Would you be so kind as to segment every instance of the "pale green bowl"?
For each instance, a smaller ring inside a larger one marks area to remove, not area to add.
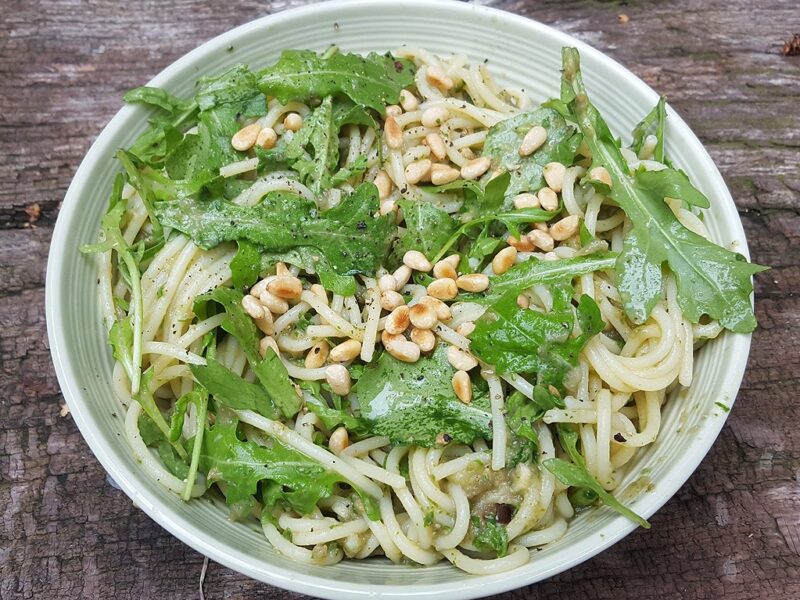
[[[117,166],[112,158],[116,149],[128,146],[145,127],[146,109],[128,106],[121,109],[99,136],[79,168],[65,198],[54,232],[48,263],[46,301],[49,340],[59,382],[74,419],[95,455],[112,477],[141,509],[174,535],[212,559],[249,576],[287,589],[327,598],[369,597],[463,599],[498,593],[544,579],[585,560],[623,538],[635,525],[605,507],[582,512],[562,539],[533,555],[531,562],[514,571],[485,577],[468,576],[445,563],[425,568],[391,564],[386,560],[348,561],[324,568],[297,564],[276,554],[256,527],[228,522],[226,508],[203,499],[186,503],[147,477],[132,457],[123,433],[123,414],[111,388],[112,359],[101,322],[94,260],[79,253],[79,245],[94,241]],[[489,59],[493,72],[507,83],[523,87],[538,101],[559,94],[560,47],[570,44],[579,48],[589,91],[615,132],[625,134],[656,103],[657,94],[618,63],[576,39],[531,20],[484,7],[454,2],[355,0],[310,6],[259,19],[219,36],[178,60],[149,83],[179,95],[189,95],[198,76],[218,73],[240,61],[258,67],[276,60],[282,48],[322,49],[333,43],[349,52],[387,51],[404,44],[422,46],[437,53],[463,52],[475,60]],[[637,455],[618,494],[638,513],[648,517],[664,504],[690,476],[717,437],[727,415],[715,403],[733,404],[747,361],[750,336],[726,333],[699,351],[692,388],[668,400],[658,441]],[[747,255],[745,238],[733,201],[717,169],[699,141],[676,113],[669,109],[666,152],[713,202],[706,221],[716,241]],[[651,486],[640,484],[644,473]]]

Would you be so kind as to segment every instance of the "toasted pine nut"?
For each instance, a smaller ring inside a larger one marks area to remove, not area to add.
[[[421,351],[426,352],[433,350],[436,344],[436,336],[431,330],[427,329],[412,328],[410,335],[411,340],[419,346]]]
[[[276,355],[280,356],[280,351],[274,338],[268,335],[260,339],[259,346],[259,352],[262,357],[264,357],[268,348],[272,348]]]
[[[428,159],[423,159],[416,161],[409,164],[405,167],[404,172],[407,182],[412,185],[417,183],[427,176],[431,168],[432,162]]]
[[[420,347],[412,341],[407,340],[402,335],[394,334],[394,335],[384,331],[381,338],[384,347],[389,354],[398,360],[403,362],[414,363],[419,359],[420,353]]]
[[[554,240],[559,241],[565,240],[576,234],[579,228],[580,219],[578,215],[570,215],[558,221],[550,227],[550,234]]]
[[[439,278],[445,278],[456,279],[458,275],[456,269],[449,260],[444,259],[439,261],[434,265],[433,269],[433,273],[434,277]]]
[[[489,287],[489,280],[488,276],[482,273],[475,273],[460,276],[456,281],[458,287],[468,292],[483,292]]]
[[[549,231],[549,227],[547,223],[545,222],[537,222],[532,224],[534,229],[542,231],[547,232]]]
[[[512,246],[508,246],[496,254],[492,261],[492,266],[493,272],[497,275],[503,274],[511,268],[514,264],[518,254],[517,249]]]
[[[432,268],[430,261],[421,252],[414,250],[408,250],[403,257],[403,263],[411,269],[422,272],[429,272]]]
[[[446,146],[444,141],[440,134],[436,133],[429,133],[425,138],[429,148],[430,148],[431,152],[438,160],[442,160],[446,158],[447,154]]]
[[[293,276],[289,270],[286,265],[282,262],[278,262],[276,265],[276,276],[280,277],[285,276]]]
[[[476,359],[468,353],[455,346],[448,346],[447,355],[447,360],[455,369],[459,370],[468,371],[476,367],[478,363]]]
[[[561,191],[566,168],[562,163],[556,162],[551,162],[544,165],[543,173],[546,183],[553,191],[557,192]]]
[[[421,122],[424,127],[440,127],[450,116],[448,109],[441,107],[433,107],[425,110],[421,117]]]
[[[303,290],[301,280],[295,277],[289,276],[280,276],[272,280],[268,286],[268,291],[278,297],[285,299],[292,299],[299,298]]]
[[[427,286],[427,294],[440,300],[452,300],[458,295],[458,289],[456,283],[453,279],[447,278],[441,278],[435,280]]]
[[[254,319],[255,324],[262,332],[268,335],[272,335],[274,332],[274,323],[273,319],[272,314],[269,310],[264,310],[262,316],[258,318]]]
[[[589,171],[589,179],[599,181],[611,187],[612,183],[611,177],[608,171],[603,166],[599,166],[594,168]]]
[[[388,116],[397,117],[402,114],[403,110],[399,105],[388,105],[385,109],[385,114]]]
[[[253,123],[242,128],[233,135],[231,139],[231,144],[236,151],[247,151],[255,144],[262,127],[257,123]]]
[[[538,198],[532,193],[528,192],[517,195],[513,198],[513,202],[516,209],[520,210],[528,208],[537,208],[540,206],[540,202]]]
[[[520,156],[529,156],[543,145],[547,139],[547,131],[543,126],[538,125],[531,128],[524,137],[518,151]]]
[[[334,393],[340,396],[345,396],[350,393],[351,387],[351,378],[348,369],[344,366],[340,364],[334,364],[327,367],[325,373],[327,382]]]
[[[388,147],[392,149],[398,149],[402,147],[402,129],[393,116],[387,116],[384,126],[384,136]]]
[[[304,364],[306,368],[312,369],[321,367],[328,359],[330,348],[328,342],[324,340],[320,340],[310,348],[304,359]]]
[[[352,360],[360,354],[362,342],[354,339],[350,339],[339,344],[330,350],[329,359],[333,362],[344,362]]]
[[[391,192],[392,182],[385,170],[380,170],[376,175],[374,183],[378,189],[379,193],[379,199],[382,200],[389,196],[390,192]]]
[[[277,135],[275,131],[270,127],[266,127],[260,131],[256,140],[255,144],[265,149],[269,149],[274,147],[277,141]]]
[[[404,111],[412,111],[417,109],[419,105],[419,102],[415,95],[409,91],[403,88],[400,93],[400,104]]]
[[[466,371],[460,370],[454,374],[452,381],[452,386],[456,395],[463,404],[471,404],[472,394],[472,384],[469,375]]]
[[[460,173],[462,178],[466,180],[473,180],[478,178],[484,174],[490,168],[491,164],[490,158],[484,156],[467,161],[461,168]]]
[[[417,303],[409,309],[409,318],[413,326],[418,329],[432,329],[438,321],[435,309],[433,309],[430,305]]]
[[[441,300],[432,296],[426,295],[421,298],[417,303],[427,305],[434,309],[435,312],[439,321],[447,321],[451,319],[452,315],[451,310],[448,305]]]
[[[386,290],[380,293],[380,301],[382,309],[387,311],[391,311],[405,303],[403,296],[395,290]]]
[[[242,306],[249,316],[255,320],[264,316],[264,308],[258,300],[258,299],[251,295],[245,295],[242,300]]]
[[[396,291],[397,287],[397,280],[391,274],[387,274],[379,277],[378,284],[379,288],[382,292],[391,290],[392,291]]]
[[[530,304],[528,297],[523,294],[519,294],[517,298],[517,305],[521,308],[525,309],[529,308]]]
[[[350,445],[349,439],[349,435],[345,427],[341,426],[332,432],[328,444],[330,450],[333,454],[338,455]]]
[[[265,292],[269,283],[273,277],[269,276],[260,280],[250,288],[250,294],[256,297],[258,297]]]
[[[555,211],[559,206],[559,201],[556,192],[549,187],[544,187],[538,191],[537,197],[542,208],[548,211]]]
[[[460,154],[467,160],[470,160],[475,158],[476,156],[473,150],[469,147],[464,147],[459,150]]]
[[[411,269],[406,264],[402,265],[392,274],[396,281],[396,289],[399,290],[408,283],[412,273]]]
[[[399,208],[396,204],[394,200],[383,200],[380,204],[379,212],[380,216],[385,216],[392,213],[397,213]]]
[[[426,80],[432,85],[443,91],[448,91],[453,87],[454,83],[451,77],[446,74],[442,68],[436,65],[432,65],[427,68],[426,75]]]
[[[465,337],[469,336],[475,329],[476,327],[475,323],[471,321],[468,321],[463,323],[456,328],[456,332]]]
[[[459,170],[444,164],[436,163],[431,166],[430,176],[431,182],[435,185],[443,185],[452,182],[460,177],[460,172]]]
[[[547,233],[534,228],[527,236],[535,246],[546,252],[553,250],[554,246],[553,238]]]
[[[271,312],[278,315],[286,313],[288,310],[288,303],[284,300],[278,297],[266,289],[259,295],[259,301]]]
[[[328,299],[327,292],[324,287],[320,284],[312,284],[308,290],[323,300],[325,304],[328,304]]]
[[[452,436],[446,433],[442,432],[436,435],[435,443],[440,446],[444,446],[448,444],[452,441]]]
[[[283,124],[286,129],[287,130],[295,132],[299,130],[302,126],[303,122],[302,116],[297,113],[291,112],[286,115],[284,119]]]
[[[406,305],[400,305],[393,310],[386,318],[384,327],[386,332],[393,335],[402,334],[408,327],[410,323],[410,308]]]
[[[509,235],[507,239],[508,244],[513,247],[517,250],[521,252],[530,252],[534,250],[534,245],[528,236],[523,235],[519,240],[515,236]]]

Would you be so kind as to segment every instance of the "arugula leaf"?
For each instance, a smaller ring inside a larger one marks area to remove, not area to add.
[[[160,88],[145,86],[129,90],[123,97],[123,100],[128,103],[137,103],[154,106],[162,109],[170,113],[177,112],[182,112],[192,108],[194,102],[182,100]]]
[[[505,403],[506,419],[506,423],[509,428],[514,434],[527,440],[538,446],[539,437],[533,426],[533,424],[540,419],[544,413],[534,403],[529,401],[524,395],[517,391],[515,391],[507,397]]]
[[[647,171],[643,170],[636,173],[636,178],[638,182],[662,198],[674,198],[682,200],[688,204],[702,208],[709,208],[710,204],[708,198],[693,186],[690,182],[687,175],[682,171],[669,168],[658,171]]]
[[[657,143],[654,153],[654,159],[659,162],[664,162],[664,133],[666,117],[666,98],[661,95],[658,102],[651,112],[642,119],[633,130],[631,149],[638,155],[643,145],[645,137],[653,130],[655,124],[655,134],[657,138]]]
[[[138,392],[133,395],[133,399],[137,401],[141,406],[144,412],[156,426],[163,436],[166,441],[170,443],[181,459],[186,459],[187,455],[185,450],[179,441],[170,440],[170,428],[155,401],[152,390],[150,389],[154,373],[152,366],[143,373],[141,380],[141,384]]]
[[[218,423],[207,430],[200,458],[200,467],[207,475],[209,482],[221,481],[227,485],[226,499],[228,506],[247,500],[256,493],[259,482],[267,480],[282,486],[281,498],[302,514],[309,514],[320,499],[330,496],[334,485],[341,480],[338,475],[325,469],[322,465],[270,437],[265,445],[240,440],[237,435],[237,421],[226,423]]]
[[[259,380],[267,391],[272,401],[286,418],[292,418],[299,411],[301,404],[300,398],[291,381],[286,368],[272,348],[268,348],[262,361],[254,365],[253,369]]]
[[[361,105],[356,104],[347,97],[336,97],[333,102],[333,120],[338,131],[347,124],[362,125],[366,127],[378,128],[378,124],[368,109]]]
[[[569,423],[556,423],[556,429],[560,444],[563,449],[574,463],[582,468],[586,468],[585,460],[578,450],[579,435],[576,427]]]
[[[543,465],[564,484],[573,487],[586,488],[595,493],[604,504],[646,529],[650,528],[649,522],[626,507],[603,488],[588,472],[585,468],[558,458],[552,458],[542,461]]]
[[[235,337],[248,360],[252,366],[258,364],[261,358],[258,352],[260,337],[258,330],[252,319],[243,309],[241,303],[244,295],[241,291],[219,286],[212,291],[196,298],[195,303],[196,307],[195,314],[199,310],[199,306],[209,300],[213,300],[222,306],[226,313],[226,317],[221,324],[222,329]]]
[[[386,105],[395,104],[399,101],[400,91],[413,83],[414,67],[411,61],[373,53],[366,56],[338,53],[328,56],[305,50],[285,50],[275,64],[259,72],[259,86],[264,94],[277,97],[283,103],[293,100],[307,101],[341,94],[347,96],[357,104],[371,108],[382,114]]]
[[[621,206],[633,224],[633,229],[626,239],[617,263],[618,285],[627,316],[636,323],[644,322],[661,295],[662,265],[666,261],[676,278],[678,289],[678,302],[686,318],[697,324],[702,314],[718,320],[722,326],[733,331],[745,333],[753,330],[757,324],[750,300],[752,289],[752,275],[764,269],[686,229],[677,219],[664,201],[663,190],[676,182],[670,170],[631,174],[617,143],[598,111],[589,101],[582,79],[578,50],[565,47],[562,51],[563,67],[562,100],[569,105],[592,152],[593,164],[605,167],[612,178],[610,197]]]
[[[299,385],[307,392],[304,396],[306,408],[318,416],[326,428],[331,431],[340,425],[344,426],[351,435],[365,435],[371,432],[367,423],[358,417],[352,415],[344,410],[330,407],[326,401],[320,397],[320,387],[318,383],[314,382],[304,382]]]
[[[296,266],[312,274],[316,273],[325,289],[345,297],[355,295],[357,291],[357,283],[352,275],[338,275],[330,265],[327,259],[314,248],[301,246],[284,252],[273,252],[262,255],[262,265],[271,266],[280,261]]]
[[[257,246],[245,240],[237,240],[238,248],[237,253],[231,263],[232,282],[235,289],[246,290],[256,283],[259,277],[261,270],[261,254]]]
[[[508,199],[522,192],[535,191],[544,186],[543,168],[547,163],[555,161],[571,165],[580,142],[580,136],[575,134],[574,128],[557,112],[548,108],[541,108],[533,112],[523,113],[499,122],[490,129],[484,144],[484,155],[493,158],[493,168],[501,167],[511,173],[510,183],[505,191],[505,198]],[[529,157],[520,157],[519,148],[524,137],[530,129],[537,125],[543,126],[548,132],[547,142]]]
[[[446,360],[446,348],[441,343],[430,357],[422,357],[415,364],[402,363],[385,351],[377,361],[368,364],[354,389],[358,398],[362,418],[369,423],[374,434],[388,436],[393,443],[414,444],[426,447],[434,447],[438,434],[447,433],[455,442],[470,443],[479,438],[492,439],[490,403],[484,391],[476,390],[471,405],[464,405],[454,394],[451,381],[454,370]]]
[[[290,166],[299,173],[301,181],[310,187],[313,192],[317,193],[330,187],[331,172],[336,168],[339,159],[338,130],[334,123],[332,107],[332,99],[329,95],[322,102],[306,119],[302,127],[283,148],[283,153]]]
[[[298,247],[312,247],[325,257],[332,270],[338,275],[350,275],[358,273],[372,274],[382,264],[396,231],[391,215],[376,218],[372,215],[378,211],[378,192],[373,183],[364,183],[335,207],[319,214],[313,204],[295,195],[279,192],[270,192],[260,204],[248,207],[235,205],[221,200],[200,201],[184,198],[167,202],[159,202],[156,208],[157,216],[165,224],[186,234],[204,249],[212,248],[226,241],[248,240],[267,251],[284,251]]]
[[[405,253],[410,250],[417,250],[421,252],[427,257],[434,257],[448,240],[458,227],[458,222],[451,216],[428,202],[407,200],[401,200],[396,203],[402,208],[406,229],[405,233],[398,238],[393,254],[400,260]]]
[[[189,365],[195,380],[207,390],[219,404],[224,405],[234,410],[251,410],[271,419],[279,418],[278,411],[270,397],[260,385],[249,382],[225,367],[213,358],[207,358],[207,365]]]
[[[471,521],[475,531],[473,543],[478,550],[488,553],[493,553],[499,558],[506,556],[508,549],[508,539],[507,530],[505,526],[497,522],[493,516],[489,516],[482,521],[477,517],[472,517]]]

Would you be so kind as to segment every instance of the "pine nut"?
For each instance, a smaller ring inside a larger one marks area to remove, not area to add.
[[[286,313],[288,310],[288,303],[284,300],[276,296],[266,289],[259,295],[259,300],[268,310],[274,314],[280,315]]]
[[[520,156],[526,157],[530,155],[541,147],[547,139],[547,130],[543,127],[538,125],[531,128],[524,137],[518,151]]]
[[[412,271],[408,266],[404,264],[399,267],[394,271],[393,276],[396,281],[396,290],[400,290],[404,286],[407,284],[410,279]]]
[[[257,122],[242,128],[233,135],[231,139],[231,144],[236,151],[247,151],[255,144],[262,127]]]
[[[521,252],[530,252],[534,250],[534,245],[528,236],[523,236],[519,239],[514,236],[509,235],[507,239],[508,244],[513,247],[517,250]]]
[[[612,183],[611,177],[608,171],[603,166],[599,166],[590,170],[589,175],[589,179],[601,182],[610,187]]]
[[[456,281],[456,283],[459,288],[468,292],[472,292],[476,293],[485,291],[489,285],[489,280],[488,276],[482,273],[477,273],[473,274],[461,275]]]
[[[327,360],[329,355],[330,347],[327,341],[321,340],[310,348],[304,359],[304,364],[306,368],[313,369],[321,367]]]
[[[270,336],[265,336],[260,340],[259,345],[259,352],[262,357],[264,357],[268,348],[272,348],[276,355],[280,356],[280,351],[274,338]]]
[[[513,202],[516,209],[520,210],[530,208],[537,208],[540,206],[540,202],[538,198],[532,193],[528,192],[517,195],[513,198]]]
[[[448,346],[447,355],[447,361],[457,370],[468,371],[476,367],[478,363],[476,359],[468,353],[455,346]]]
[[[436,65],[432,65],[427,68],[426,75],[426,80],[432,85],[443,91],[448,91],[453,87],[454,83],[451,77],[446,74],[442,68]]]
[[[409,309],[409,318],[412,325],[418,329],[431,329],[436,326],[438,321],[436,311],[431,307],[425,304],[417,303]]]
[[[456,328],[456,332],[465,337],[467,337],[474,331],[476,327],[475,323],[471,321],[468,321],[463,323]]]
[[[374,183],[378,189],[379,195],[379,199],[383,200],[388,197],[391,191],[392,182],[388,175],[384,170],[380,170],[376,175]]]
[[[380,301],[382,309],[390,312],[405,303],[403,296],[395,290],[386,290],[380,293]]]
[[[303,120],[302,116],[297,113],[292,112],[287,114],[284,119],[283,124],[286,130],[295,132],[299,130],[302,126]]]
[[[458,289],[456,283],[453,279],[447,278],[441,278],[435,280],[427,286],[427,294],[440,300],[452,300],[458,295]]]
[[[394,117],[388,116],[385,121],[384,128],[384,136],[388,147],[392,149],[398,149],[402,147],[403,140],[402,137],[402,129]]]
[[[461,167],[460,174],[463,179],[468,180],[473,180],[478,178],[484,174],[491,167],[491,160],[487,157],[480,157],[468,161]]]
[[[580,221],[578,215],[570,215],[558,221],[550,227],[550,234],[555,241],[562,241],[568,239],[577,233]]]
[[[431,152],[438,160],[442,160],[446,158],[447,154],[446,146],[444,141],[440,134],[436,133],[429,133],[425,138],[429,148],[430,148]]]
[[[396,105],[388,105],[385,109],[386,116],[397,117],[402,114],[403,110],[400,106]]]
[[[344,362],[355,359],[360,353],[362,344],[359,340],[351,339],[339,344],[330,350],[329,359],[333,362]]]
[[[340,364],[335,364],[327,367],[325,373],[327,382],[333,392],[340,396],[345,396],[350,393],[351,387],[351,378],[349,372],[346,367]]]
[[[268,286],[268,291],[278,297],[285,299],[294,299],[299,298],[303,290],[301,280],[295,277],[289,276],[280,276],[272,280]]]
[[[242,306],[249,316],[254,319],[262,318],[264,315],[264,308],[258,300],[258,299],[251,295],[245,295],[242,300]]]
[[[446,433],[442,432],[436,435],[435,443],[440,446],[444,446],[448,444],[452,441],[452,436]]]
[[[459,150],[459,151],[462,156],[467,160],[470,160],[475,158],[476,156],[474,152],[471,148],[467,147],[465,147]]]
[[[384,329],[387,333],[393,335],[402,334],[408,327],[410,323],[410,308],[406,305],[401,305],[396,308],[386,317]]]
[[[264,310],[262,316],[258,318],[254,319],[256,326],[264,333],[271,336],[274,332],[274,323],[273,319],[272,314],[269,310]]]
[[[472,399],[472,384],[469,375],[466,371],[460,370],[454,374],[452,381],[452,386],[456,395],[463,404],[470,404]]]
[[[548,211],[555,211],[559,206],[559,201],[556,192],[549,187],[544,187],[538,191],[537,197],[542,208]]]
[[[337,428],[330,436],[328,444],[330,450],[333,454],[338,455],[350,445],[349,439],[349,435],[346,429],[342,426]]]
[[[418,109],[419,102],[415,95],[409,91],[403,88],[400,93],[400,104],[403,109],[408,112]]]
[[[421,117],[421,122],[424,127],[440,127],[450,116],[448,109],[441,107],[433,107],[425,110]]]
[[[391,274],[387,274],[379,277],[378,284],[379,288],[382,292],[389,291],[396,291],[397,287],[397,280]]]
[[[497,275],[501,275],[510,269],[514,264],[516,260],[518,252],[517,249],[512,246],[508,246],[496,254],[492,261],[492,266],[493,272]]]
[[[411,340],[419,346],[422,352],[428,352],[434,349],[436,342],[436,336],[431,330],[426,329],[412,328],[410,335]]]
[[[432,162],[428,159],[423,159],[410,163],[405,167],[404,172],[407,183],[412,184],[412,185],[417,183],[427,176],[431,168]]]
[[[530,302],[528,298],[523,294],[519,294],[517,298],[517,304],[520,308],[525,309],[529,308],[530,304]]]
[[[269,149],[274,147],[277,141],[277,135],[273,128],[268,127],[261,130],[256,140],[256,145],[265,149]]]
[[[324,287],[320,284],[312,284],[309,289],[310,291],[324,301],[325,304],[328,304],[328,299],[327,292]]]
[[[250,288],[250,295],[258,297],[267,290],[267,286],[273,277],[269,276],[260,280],[254,285]]]
[[[533,228],[542,231],[547,232],[549,231],[549,227],[547,223],[545,222],[537,222],[533,224]]]
[[[451,310],[448,305],[438,298],[426,295],[421,298],[418,302],[420,304],[424,304],[433,308],[439,321],[447,321],[451,319],[452,315]]]
[[[434,277],[439,278],[445,278],[456,279],[458,275],[456,270],[453,266],[450,261],[444,259],[439,261],[434,265],[433,269],[433,273]]]
[[[460,177],[460,172],[459,170],[444,164],[438,163],[432,165],[431,170],[431,182],[435,185],[443,185],[454,181]]]
[[[420,347],[412,341],[407,340],[401,335],[393,335],[384,331],[381,338],[385,349],[393,357],[403,362],[412,363],[416,362],[420,356]]]
[[[394,200],[385,200],[380,203],[379,216],[385,216],[392,213],[396,213],[398,211],[398,207]]]
[[[535,246],[546,252],[552,251],[554,247],[554,243],[553,239],[549,234],[534,228],[527,236]]]
[[[551,162],[544,165],[543,174],[547,184],[554,192],[561,192],[566,169],[565,165],[558,162]]]
[[[285,276],[293,276],[289,270],[286,265],[282,262],[278,262],[276,265],[276,276],[280,277]]]
[[[408,250],[403,257],[403,263],[411,269],[422,272],[429,272],[432,268],[430,261],[421,252],[414,250]]]

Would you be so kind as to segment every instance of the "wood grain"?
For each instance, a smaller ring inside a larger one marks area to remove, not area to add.
[[[800,56],[782,56],[782,45],[800,30],[800,14],[794,1],[698,0],[609,2],[500,0],[489,4],[529,16],[564,30],[610,54],[666,96],[706,145],[724,175],[737,202],[755,260],[774,268],[756,279],[757,311],[761,327],[754,336],[749,369],[734,409],[717,443],[689,482],[652,520],[653,530],[637,532],[594,559],[546,582],[504,595],[503,599],[562,598],[706,598],[745,599],[800,598],[800,408],[796,393],[800,374]],[[0,598],[197,598],[202,557],[157,526],[109,483],[69,417],[59,416],[62,399],[50,361],[43,313],[45,260],[60,201],[83,154],[119,106],[122,92],[144,82],[178,57],[213,36],[256,17],[304,3],[297,0],[269,2],[154,1],[0,0],[0,361]],[[206,598],[301,598],[259,583],[212,563],[205,581]],[[34,224],[25,209],[36,202],[42,211]]]

